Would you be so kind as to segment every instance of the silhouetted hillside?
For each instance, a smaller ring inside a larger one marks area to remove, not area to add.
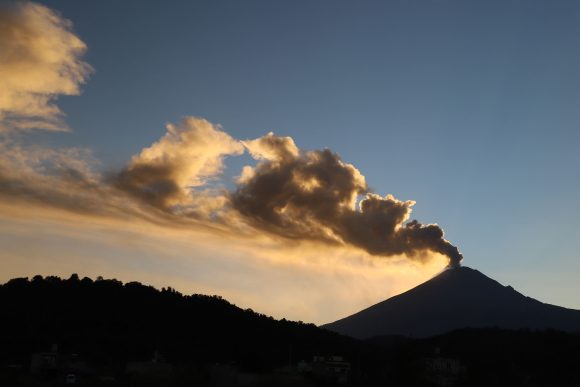
[[[208,365],[214,364],[230,365],[237,372],[267,372],[296,364],[302,360],[310,362],[314,356],[340,355],[348,359],[352,358],[357,345],[355,340],[319,328],[312,324],[275,319],[249,310],[244,310],[217,296],[194,295],[186,296],[170,288],[160,290],[134,282],[124,284],[116,280],[80,278],[75,275],[66,280],[55,277],[41,277],[13,279],[0,287],[0,364],[7,365],[13,364],[28,370],[35,354],[48,352],[56,345],[60,354],[76,354],[98,371],[117,376],[124,374],[128,366],[137,362],[155,362],[174,365],[200,366],[208,373]]]
[[[45,350],[55,343],[64,351],[88,354],[96,361],[104,363],[121,363],[130,360],[148,360],[157,351],[170,361],[201,361],[238,362],[249,368],[260,368],[288,364],[290,359],[309,358],[314,354],[343,351],[352,345],[352,340],[318,328],[314,325],[275,319],[249,310],[243,310],[218,296],[193,295],[185,296],[170,288],[160,290],[134,282],[124,284],[116,280],[93,280],[72,275],[67,281],[54,277],[12,280],[0,287],[0,302],[2,313],[0,321],[0,335],[3,348],[0,356]]]
[[[399,336],[379,337],[364,341],[345,337],[309,324],[279,320],[239,308],[217,296],[183,295],[169,288],[160,290],[134,282],[125,284],[115,280],[80,279],[74,275],[65,280],[54,277],[12,280],[0,287],[0,386],[62,386],[73,377],[75,384],[86,386],[322,386],[346,385],[359,386],[580,386],[580,336],[561,332],[488,329],[462,330],[423,339]]]
[[[322,327],[353,337],[362,338],[385,335],[404,335],[412,337],[426,337],[464,328],[481,328],[496,327],[508,329],[555,329],[571,332],[580,332],[580,311],[543,303],[519,293],[509,286],[505,286],[475,270],[465,266],[446,270],[430,280],[406,292],[388,299],[355,314]]]

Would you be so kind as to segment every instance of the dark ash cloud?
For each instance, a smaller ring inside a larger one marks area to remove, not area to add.
[[[363,249],[372,255],[389,256],[404,254],[412,259],[420,259],[422,252],[430,251],[447,255],[451,266],[459,265],[463,257],[457,248],[444,239],[444,232],[439,226],[432,224],[424,225],[415,220],[407,223],[414,201],[399,201],[389,194],[385,197],[370,193],[364,178],[355,167],[342,161],[338,155],[328,150],[322,150],[303,152],[298,150],[291,138],[281,138],[270,134],[257,140],[245,142],[246,147],[255,158],[261,160],[255,168],[247,167],[231,197],[232,205],[252,226],[285,238],[314,240],[335,244],[349,244]],[[357,197],[364,195],[357,210]]]

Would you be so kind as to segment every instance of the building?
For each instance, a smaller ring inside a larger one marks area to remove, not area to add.
[[[349,382],[349,378],[352,365],[341,356],[333,355],[335,356],[314,356],[312,364],[312,375],[317,379],[327,382],[345,385]]]

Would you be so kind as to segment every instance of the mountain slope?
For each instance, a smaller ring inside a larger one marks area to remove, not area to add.
[[[505,286],[475,270],[465,266],[447,270],[430,280],[406,292],[386,300],[350,316],[323,326],[327,329],[357,338],[365,338],[384,335],[401,335],[423,337],[439,334],[461,328],[497,327],[511,329],[527,328],[532,329],[540,329],[551,328],[566,331],[580,331],[580,311],[542,303],[519,293],[509,286]]]

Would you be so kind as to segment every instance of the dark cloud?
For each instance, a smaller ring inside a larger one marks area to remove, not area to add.
[[[278,138],[270,134],[263,138],[245,143],[251,154],[261,160],[255,168],[246,169],[238,187],[231,195],[231,203],[253,226],[285,238],[317,240],[329,243],[345,243],[361,248],[374,255],[390,256],[403,254],[411,258],[420,258],[425,251],[441,253],[449,257],[450,265],[458,265],[462,258],[457,248],[444,239],[443,229],[436,225],[424,225],[414,220],[407,223],[414,201],[400,201],[389,195],[385,197],[370,193],[364,178],[355,167],[342,161],[338,155],[328,150],[299,152],[290,138]],[[357,210],[357,198],[362,195],[366,196],[360,202]]]
[[[170,208],[172,204],[182,201],[184,195],[181,188],[172,176],[172,168],[167,165],[158,165],[138,164],[124,169],[117,173],[110,175],[109,182],[119,189],[155,207],[166,209]]]

